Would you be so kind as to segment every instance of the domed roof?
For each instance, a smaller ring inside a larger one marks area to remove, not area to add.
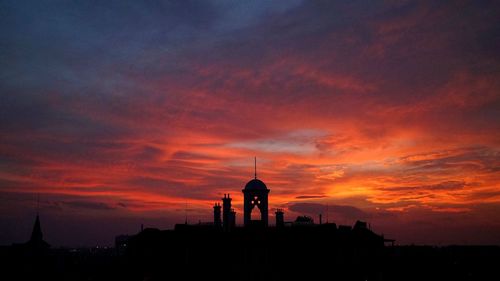
[[[267,190],[267,186],[260,180],[255,178],[255,179],[250,180],[245,186],[245,190]]]

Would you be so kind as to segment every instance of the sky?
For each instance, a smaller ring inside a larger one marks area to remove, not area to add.
[[[500,4],[496,1],[119,1],[0,1],[0,246],[28,241],[38,209],[45,239],[54,246],[81,246],[112,245],[115,234],[136,234],[141,226],[167,229],[187,220],[191,223],[212,221],[212,205],[230,192],[237,215],[237,223],[242,224],[242,188],[253,176],[256,156],[258,177],[269,187],[270,222],[274,222],[274,209],[283,207],[286,221],[292,221],[299,215],[311,215],[317,223],[320,212],[330,222],[352,225],[357,219],[369,222],[374,231],[403,244],[500,244]]]

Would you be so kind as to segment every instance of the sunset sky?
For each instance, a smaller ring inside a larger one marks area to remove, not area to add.
[[[284,207],[287,222],[304,213],[317,221],[319,212],[336,224],[352,224],[358,219],[368,221],[374,230],[403,244],[500,244],[500,4],[496,1],[54,1],[0,1],[0,246],[29,239],[40,195],[39,210],[45,240],[54,246],[111,245],[116,234],[136,234],[142,225],[166,229],[186,219],[193,223],[212,220],[212,207],[226,192],[232,195],[238,223],[242,223],[242,188],[253,176],[253,157],[257,156],[258,176],[270,188],[270,213]]]

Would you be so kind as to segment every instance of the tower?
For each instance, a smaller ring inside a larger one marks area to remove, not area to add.
[[[223,226],[222,225],[221,214],[221,207],[220,203],[215,203],[214,208],[213,206],[214,212],[214,226],[219,227]]]
[[[277,228],[281,228],[284,227],[284,213],[283,209],[277,209],[275,213],[276,219],[276,226]]]
[[[222,209],[223,207],[223,227],[225,231],[228,231],[230,229],[231,223],[231,203],[232,199],[229,194],[224,194],[224,197],[222,198],[223,204]]]
[[[255,161],[255,171],[254,178],[247,183],[242,191],[244,195],[244,225],[247,226],[256,225],[260,225],[266,227],[268,226],[268,194],[270,191],[267,187],[261,180],[257,179],[256,164],[256,158]],[[251,217],[252,212],[256,212],[260,210],[260,220],[252,220]]]
[[[31,242],[36,243],[40,243],[42,240],[43,242],[43,235],[41,229],[39,217],[39,215],[37,214],[30,240]]]
[[[40,221],[38,213],[37,213],[32,233],[29,241],[24,244],[32,251],[38,252],[40,251],[44,251],[50,248],[50,246],[47,242],[43,240],[43,235],[41,229]]]

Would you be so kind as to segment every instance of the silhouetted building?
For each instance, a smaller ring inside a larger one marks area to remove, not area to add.
[[[339,225],[338,228],[339,232],[344,233],[350,233],[352,229],[352,227],[348,225]]]
[[[257,179],[256,166],[255,164],[255,177],[245,185],[245,187],[242,191],[244,195],[244,226],[257,225],[268,226],[268,194],[270,191],[267,187],[261,180]],[[253,211],[260,211],[260,220],[252,220],[252,215],[251,215]]]
[[[309,216],[305,216],[305,215],[303,216],[298,216],[293,224],[295,226],[313,225],[314,225],[314,220]]]
[[[303,280],[317,280],[321,272],[314,278],[309,278],[312,272],[306,269],[316,267],[325,268],[336,265],[344,269],[346,264],[353,264],[355,274],[362,268],[365,269],[359,280],[375,279],[376,275],[365,275],[380,267],[379,261],[384,249],[384,238],[371,231],[365,222],[357,221],[354,226],[338,226],[334,223],[323,223],[320,215],[320,224],[315,224],[311,216],[299,216],[292,222],[285,222],[283,209],[275,209],[276,227],[268,227],[268,195],[270,191],[264,183],[258,179],[255,171],[255,177],[247,183],[242,191],[244,195],[244,227],[236,227],[236,213],[232,206],[232,199],[229,194],[223,194],[222,203],[213,204],[214,218],[212,222],[193,224],[176,224],[174,230],[146,230],[126,241],[126,250],[127,260],[143,265],[146,273],[150,274],[151,267],[158,280],[168,279],[173,272],[191,275],[192,279],[217,280],[239,280],[238,275],[246,280],[295,280],[300,273]],[[337,280],[354,280],[346,278],[353,271],[345,270],[346,274]],[[213,274],[213,278],[207,278],[206,274]],[[170,270],[165,270],[166,265]]]
[[[31,236],[30,241],[34,241],[38,242],[39,241],[43,241],[43,235],[41,229],[39,217],[38,213],[36,217],[36,218],[32,232]]]
[[[284,217],[284,213],[283,209],[277,209],[275,213],[276,223],[276,227],[279,228],[283,228],[285,226]]]
[[[229,216],[229,229],[234,229],[236,226],[236,213],[234,209],[231,209]]]
[[[38,213],[37,213],[34,225],[30,239],[26,244],[29,247],[34,250],[44,250],[50,248],[50,246],[47,242],[43,240],[43,233],[42,233],[40,221]]]
[[[232,212],[231,203],[232,199],[229,194],[224,194],[224,197],[222,198],[223,204],[223,227],[225,231],[229,231],[230,230],[231,220],[231,210]]]
[[[354,224],[354,229],[367,229],[367,223],[362,221],[358,221],[360,220],[356,221],[355,226]]]
[[[119,236],[115,236],[115,249],[116,249],[118,253],[124,253],[126,249],[128,244],[128,240],[129,240],[131,236],[129,235],[117,235]],[[143,227],[141,227],[141,232],[143,231]]]
[[[221,207],[220,203],[215,203],[214,208],[213,206],[214,212],[214,226],[219,227],[223,226],[222,225],[221,212]]]

